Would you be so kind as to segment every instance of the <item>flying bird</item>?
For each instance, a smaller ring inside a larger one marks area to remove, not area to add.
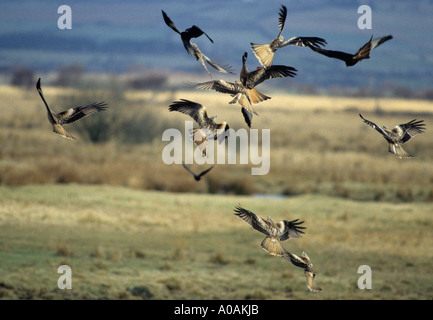
[[[67,138],[73,140],[77,140],[73,136],[68,133],[62,126],[62,125],[71,123],[88,116],[98,112],[103,111],[107,109],[107,104],[103,102],[93,103],[89,105],[74,107],[62,112],[55,114],[57,113],[52,112],[45,99],[41,87],[41,79],[39,78],[36,85],[37,90],[44,103],[46,108],[49,121],[53,127],[53,132],[61,135],[62,137]]]
[[[399,159],[406,158],[413,158],[413,156],[409,154],[403,149],[402,145],[413,137],[424,132],[425,128],[424,120],[418,120],[414,119],[407,123],[398,125],[391,130],[384,126],[381,127],[370,121],[366,119],[360,114],[359,115],[365,123],[372,127],[380,133],[386,140],[389,144],[388,151],[396,155]]]
[[[283,257],[289,261],[295,266],[304,269],[304,273],[306,278],[306,283],[309,290],[313,292],[318,292],[322,290],[315,282],[315,274],[313,270],[313,265],[307,254],[304,252],[302,252],[302,256],[300,257],[296,255],[285,250]]]
[[[328,57],[333,58],[339,59],[344,61],[347,67],[352,66],[362,60],[370,58],[370,52],[377,47],[383,43],[393,38],[392,35],[389,35],[384,37],[373,39],[373,36],[371,36],[370,40],[359,49],[355,54],[351,54],[339,51],[327,50],[316,46],[308,45],[312,50],[317,52]]]
[[[286,254],[286,250],[281,245],[280,241],[285,241],[292,238],[299,238],[303,232],[302,229],[307,229],[301,225],[303,221],[298,222],[299,219],[289,221],[285,220],[275,223],[269,216],[266,221],[252,212],[238,205],[234,210],[236,215],[252,226],[252,228],[266,235],[266,238],[261,242],[261,247],[271,255],[279,256],[283,256]]]
[[[182,162],[183,167],[192,174],[194,178],[196,181],[200,181],[202,176],[209,172],[214,166],[211,167],[203,171],[197,175],[198,174],[196,174],[186,166],[184,162]]]
[[[180,99],[182,100],[173,102],[169,107],[169,111],[175,111],[183,113],[194,119],[199,126],[199,128],[193,129],[192,134],[194,143],[202,153],[203,157],[207,155],[207,141],[210,139],[217,140],[220,144],[229,136],[229,126],[227,122],[217,123],[215,121],[216,116],[208,117],[206,107],[198,103],[184,99]]]
[[[310,37],[296,36],[284,41],[284,37],[280,35],[283,31],[287,14],[287,8],[283,5],[282,5],[279,12],[278,27],[279,25],[279,32],[275,39],[274,39],[268,44],[260,44],[250,43],[253,51],[255,55],[259,61],[262,65],[268,67],[272,65],[273,60],[275,52],[280,48],[290,45],[293,45],[301,47],[305,47],[309,45],[315,47],[319,47],[323,45],[326,45],[326,41],[324,39],[317,37]]]
[[[240,75],[240,80],[245,87],[249,89],[252,89],[259,84],[265,81],[270,79],[286,77],[294,77],[296,74],[296,69],[292,67],[283,65],[272,65],[268,67],[258,67],[256,70],[249,72],[246,66],[246,62],[248,55],[246,51],[242,58],[242,67]]]
[[[204,34],[213,44],[213,40],[203,31],[198,27],[194,25],[181,33],[176,26],[163,10],[161,10],[165,23],[173,30],[180,35],[184,46],[188,54],[195,57],[197,61],[200,61],[203,66],[210,76],[212,76],[206,66],[205,61],[212,67],[216,70],[223,73],[233,73],[230,71],[230,67],[222,67],[218,65],[201,52],[197,45],[189,40],[193,38],[198,38]]]
[[[215,80],[196,84],[194,87],[200,89],[210,89],[215,91],[232,95],[234,99],[228,103],[233,104],[237,102],[242,106],[242,113],[247,124],[250,128],[251,126],[252,113],[258,115],[256,111],[253,109],[253,105],[269,99],[271,98],[263,94],[256,90],[255,87],[266,80],[285,77],[294,77],[296,74],[296,69],[290,66],[278,65],[267,67],[260,67],[250,73],[246,66],[246,62],[248,54],[245,52],[242,57],[242,68],[240,73],[239,80],[235,81],[234,83],[223,80]]]
[[[215,80],[196,84],[195,83],[194,88],[208,90],[213,90],[222,93],[229,94],[235,98],[228,103],[230,104],[234,104],[237,102],[241,105],[242,109],[241,110],[244,117],[245,121],[250,128],[251,126],[252,113],[257,113],[253,109],[252,104],[255,104],[271,98],[261,93],[255,89],[247,89],[238,79],[234,82],[230,82],[223,80]]]

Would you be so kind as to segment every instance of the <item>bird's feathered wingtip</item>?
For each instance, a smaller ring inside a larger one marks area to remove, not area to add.
[[[240,205],[242,204],[237,204],[239,205],[236,205],[234,210],[236,215],[238,215],[244,210],[246,210]]]

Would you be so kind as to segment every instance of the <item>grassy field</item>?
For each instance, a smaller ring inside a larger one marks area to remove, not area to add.
[[[119,185],[142,189],[181,192],[200,192],[250,194],[256,193],[293,194],[318,193],[362,200],[405,201],[431,201],[433,197],[433,149],[431,145],[433,123],[430,116],[433,105],[431,101],[385,99],[293,96],[275,93],[270,100],[256,106],[259,116],[253,117],[253,129],[270,129],[271,136],[270,157],[270,172],[262,176],[251,176],[252,164],[221,165],[210,175],[203,186],[189,180],[189,174],[179,165],[165,165],[161,160],[162,151],[169,143],[161,141],[162,133],[168,128],[177,128],[183,132],[185,120],[190,120],[186,115],[168,112],[168,105],[173,101],[181,98],[194,100],[205,105],[210,115],[218,115],[217,121],[229,120],[230,127],[236,130],[245,127],[239,107],[228,104],[230,96],[202,91],[169,92],[101,90],[72,90],[44,87],[45,96],[54,110],[60,111],[73,105],[105,100],[110,105],[108,110],[66,127],[79,141],[67,141],[54,134],[46,118],[45,110],[36,90],[23,91],[19,89],[3,86],[0,90],[3,115],[0,122],[0,184],[11,185],[66,183],[82,183]],[[376,131],[363,123],[357,113],[373,121],[391,127],[418,117],[425,120],[427,131],[406,144],[407,151],[415,155],[415,159],[399,160],[387,151],[387,143]],[[194,163],[191,169],[198,171],[204,168]],[[176,179],[160,179],[168,176],[179,177]]]
[[[205,104],[210,115],[218,114],[218,121],[228,120],[232,129],[246,128],[239,108],[228,104],[229,96],[200,91],[135,91],[87,89],[77,90],[43,86],[46,99],[57,113],[73,105],[106,100],[109,110],[65,127],[79,141],[69,141],[54,134],[47,120],[43,105],[36,91],[0,86],[2,116],[0,122],[0,299],[347,299],[432,299],[433,279],[431,270],[433,178],[432,117],[433,103],[429,101],[387,99],[297,96],[275,92],[270,100],[255,107],[260,116],[253,117],[253,129],[271,129],[270,172],[263,176],[251,176],[251,164],[219,165],[198,183],[179,165],[165,165],[160,157],[166,144],[160,140],[166,128],[183,128],[187,116],[168,112],[168,105],[181,97]],[[259,247],[263,237],[234,215],[232,210],[238,203],[264,217],[271,216],[276,220],[301,218],[308,229],[303,238],[284,243],[286,249],[298,255],[305,250],[314,263],[321,292],[316,294],[307,291],[303,272],[282,259],[270,256]],[[427,131],[409,142],[405,149],[417,157],[401,161],[388,152],[385,140],[371,128],[362,123],[358,113],[375,122],[390,127],[416,118],[425,120]],[[57,267],[63,264],[70,265],[73,273],[73,290],[57,289]],[[359,265],[370,265],[373,273],[373,290],[360,290],[357,286]],[[208,165],[193,164],[191,168],[197,172]]]
[[[431,269],[433,237],[432,232],[431,205],[423,203],[399,204],[354,201],[317,195],[308,195],[277,199],[260,199],[246,196],[181,194],[152,191],[142,191],[129,188],[70,184],[38,186],[4,187],[0,188],[0,261],[0,297],[6,299],[253,299],[431,299],[433,287]],[[281,258],[270,256],[259,247],[263,237],[233,214],[233,209],[238,203],[265,217],[269,214],[276,220],[285,218],[305,220],[306,232],[304,237],[283,243],[287,250],[299,254],[305,250],[315,264],[317,282],[324,290],[319,293],[310,293],[306,287],[303,272]],[[57,289],[57,267],[64,264],[72,268],[72,290]],[[360,290],[357,286],[359,265],[369,265],[372,270],[372,290]]]

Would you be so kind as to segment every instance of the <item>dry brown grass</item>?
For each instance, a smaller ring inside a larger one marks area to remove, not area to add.
[[[220,165],[204,179],[198,183],[179,165],[166,166],[161,159],[162,150],[167,143],[161,141],[163,130],[173,127],[183,130],[185,120],[191,120],[185,115],[167,112],[170,102],[182,98],[200,102],[206,106],[210,115],[218,115],[217,121],[228,120],[234,130],[246,127],[238,106],[229,105],[230,96],[206,91],[162,92],[142,91],[109,92],[102,90],[79,91],[45,87],[44,91],[48,101],[52,101],[52,108],[59,111],[73,104],[104,100],[110,105],[108,111],[92,116],[106,119],[101,125],[110,137],[107,141],[92,145],[80,132],[84,130],[80,123],[68,125],[68,130],[78,137],[79,141],[68,141],[52,133],[42,104],[36,90],[28,92],[6,86],[1,86],[3,116],[0,120],[0,138],[3,142],[0,148],[0,184],[13,185],[64,183],[108,184],[128,186],[141,189],[151,189],[182,192],[201,192],[247,194],[257,193],[296,194],[320,192],[349,198],[408,201],[431,201],[433,176],[431,137],[432,123],[428,116],[433,105],[431,101],[384,99],[298,96],[272,93],[272,99],[256,106],[260,116],[253,117],[253,129],[271,129],[271,170],[266,176],[251,176],[251,165]],[[407,143],[407,150],[416,155],[416,159],[400,160],[388,153],[386,141],[371,128],[362,123],[358,113],[377,123],[390,126],[417,118],[425,119],[427,131]],[[196,164],[191,169],[198,171],[204,168]]]

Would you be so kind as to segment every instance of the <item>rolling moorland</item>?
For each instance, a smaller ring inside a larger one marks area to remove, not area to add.
[[[260,115],[253,118],[253,129],[271,128],[270,172],[263,176],[251,176],[252,164],[218,165],[198,183],[179,165],[165,165],[160,157],[167,142],[160,141],[166,128],[182,129],[187,116],[168,112],[168,103],[181,98],[196,100],[206,105],[210,114],[218,114],[218,120],[229,119],[232,129],[246,128],[238,107],[228,104],[229,96],[193,91],[151,91],[121,90],[115,79],[112,88],[107,90],[62,88],[43,86],[46,99],[57,112],[69,106],[96,101],[109,102],[108,110],[66,127],[79,141],[68,141],[52,132],[42,103],[35,89],[23,89],[7,86],[0,86],[3,113],[0,123],[0,211],[1,242],[0,247],[0,296],[4,299],[355,299],[431,299],[431,270],[433,178],[431,138],[431,101],[381,98],[358,98],[272,94],[272,99],[255,107]],[[324,290],[316,295],[308,291],[302,271],[281,258],[270,256],[259,247],[263,237],[232,213],[238,203],[264,217],[305,220],[306,235],[283,244],[287,249],[297,254],[306,251],[314,263],[317,282]],[[385,139],[359,119],[358,112],[379,124],[390,126],[416,118],[425,120],[427,131],[408,142],[406,149],[415,155],[414,159],[400,160],[388,153]],[[73,273],[73,290],[57,289],[57,267],[63,264],[71,266]],[[357,285],[359,265],[370,265],[373,273],[373,290],[359,290]],[[193,164],[191,168],[197,172],[208,165]]]

